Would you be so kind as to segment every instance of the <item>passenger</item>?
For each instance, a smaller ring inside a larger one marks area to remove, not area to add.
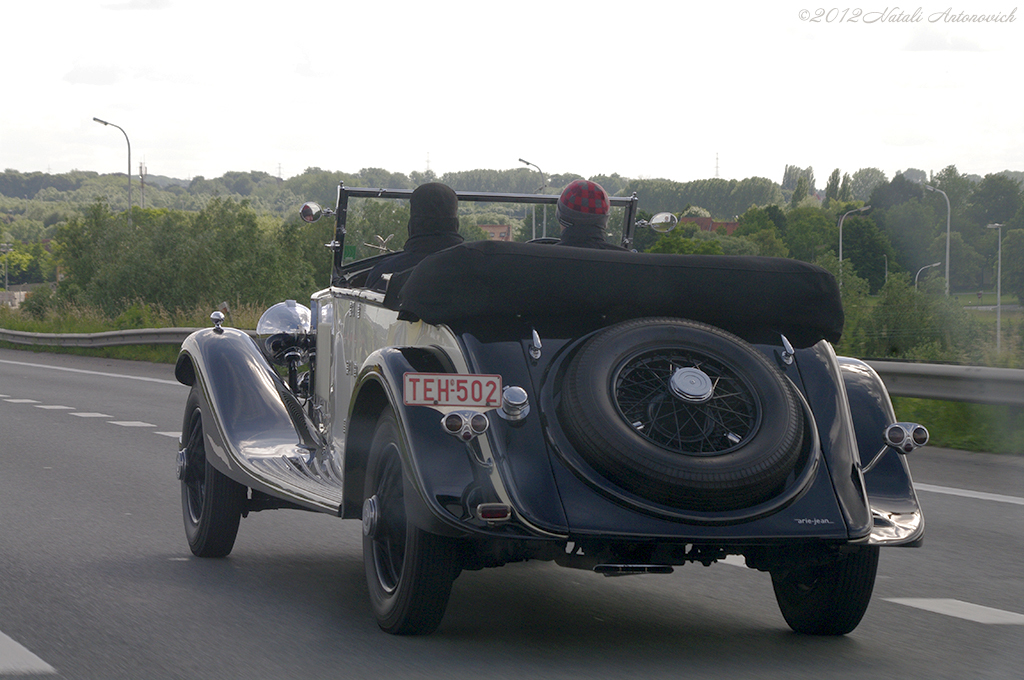
[[[585,180],[575,180],[566,187],[561,194],[557,203],[556,216],[562,228],[560,240],[557,245],[625,251],[625,248],[606,242],[605,237],[610,211],[610,201],[606,192],[599,184]]]
[[[464,239],[458,232],[458,197],[450,187],[440,183],[422,184],[414,190],[410,198],[410,216],[408,224],[408,238],[402,250],[390,255],[372,269],[364,286],[378,290],[386,290],[386,285],[382,278],[383,274],[393,273],[411,268],[430,254],[461,243]]]

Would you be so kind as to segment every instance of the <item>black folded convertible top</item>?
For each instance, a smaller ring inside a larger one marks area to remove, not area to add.
[[[519,316],[527,319],[601,314],[617,319],[657,316],[682,317],[715,325],[743,336],[783,333],[796,347],[807,347],[822,339],[838,342],[845,321],[835,277],[821,267],[790,259],[765,257],[649,254],[494,241],[479,241],[460,244],[427,257],[405,275],[393,279],[387,300],[407,318],[414,317],[432,324],[450,324],[473,317]]]

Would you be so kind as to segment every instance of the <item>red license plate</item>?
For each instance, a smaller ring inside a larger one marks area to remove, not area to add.
[[[500,375],[433,373],[405,373],[403,383],[404,401],[405,405],[432,406],[444,406],[474,408],[495,408],[500,406],[502,389]]]

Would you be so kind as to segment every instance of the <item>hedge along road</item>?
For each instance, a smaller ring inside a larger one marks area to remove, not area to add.
[[[235,551],[225,560],[193,559],[184,539],[173,459],[187,388],[174,382],[171,366],[0,349],[0,677],[30,673],[70,678],[293,677],[610,678],[716,678],[1008,677],[1018,677],[1024,639],[1024,585],[1019,566],[1024,516],[1024,458],[924,448],[910,460],[929,527],[924,548],[883,550],[875,596],[862,624],[846,638],[810,638],[791,633],[779,614],[767,575],[727,563],[681,567],[672,575],[611,579],[541,563],[518,564],[459,576],[447,616],[434,636],[413,639],[388,636],[376,629],[365,592],[359,523],[297,511],[258,512],[244,519]]]

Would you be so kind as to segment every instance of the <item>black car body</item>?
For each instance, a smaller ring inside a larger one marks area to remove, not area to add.
[[[341,258],[350,198],[406,199],[411,192],[340,188],[337,208],[332,286],[312,294],[309,308],[288,301],[267,310],[256,337],[221,325],[194,333],[183,344],[175,375],[191,387],[178,460],[186,532],[194,554],[214,557],[230,553],[242,515],[261,509],[298,508],[362,520],[367,578],[372,606],[382,629],[401,634],[431,632],[443,617],[453,579],[461,572],[535,558],[609,575],[670,572],[677,565],[742,555],[749,567],[770,572],[782,613],[794,631],[844,635],[858,624],[870,600],[881,546],[919,546],[925,527],[904,454],[928,441],[924,427],[897,422],[885,387],[867,363],[834,355],[843,320],[836,281],[815,265],[777,258],[655,255],[493,241],[465,243],[429,256],[413,269],[392,275],[385,293],[363,287],[368,271],[387,254],[347,264]],[[557,196],[461,193],[459,200],[553,204]],[[636,196],[611,199],[622,214],[622,243],[631,244],[636,223]],[[303,208],[310,220],[319,216],[315,206]]]

